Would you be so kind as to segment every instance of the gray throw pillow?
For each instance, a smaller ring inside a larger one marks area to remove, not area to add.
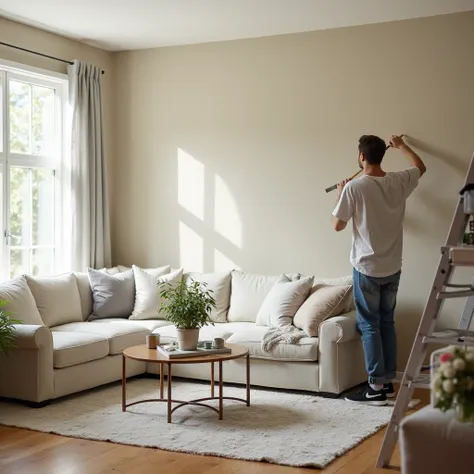
[[[88,274],[92,292],[93,300],[93,312],[89,320],[108,318],[128,318],[133,311],[135,299],[135,284],[133,270],[111,275],[101,271],[88,268]]]

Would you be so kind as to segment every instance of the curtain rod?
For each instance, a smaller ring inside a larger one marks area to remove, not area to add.
[[[57,61],[72,65],[75,64],[71,61],[65,60],[61,58],[59,58],[42,53],[34,51],[24,48],[11,44],[0,41],[0,45],[23,51],[29,53],[40,56]],[[101,73],[104,74],[104,70],[101,70]]]

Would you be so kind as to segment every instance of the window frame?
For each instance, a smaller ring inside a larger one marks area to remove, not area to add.
[[[13,244],[8,236],[10,221],[10,167],[40,168],[53,170],[53,201],[54,205],[53,236],[54,259],[52,273],[54,274],[61,270],[65,271],[68,267],[66,236],[66,211],[68,207],[68,201],[67,197],[69,184],[69,138],[67,132],[68,106],[68,78],[66,74],[52,72],[3,60],[0,59],[0,92],[3,96],[1,114],[3,121],[1,133],[3,134],[3,148],[0,152],[1,184],[0,188],[1,214],[0,221],[2,225],[1,231],[0,258],[0,281],[10,280],[10,248],[19,246]],[[55,115],[55,141],[59,142],[51,156],[35,155],[30,148],[30,153],[10,153],[9,120],[9,83],[11,79],[56,90],[54,107]],[[28,248],[35,247],[31,242]]]

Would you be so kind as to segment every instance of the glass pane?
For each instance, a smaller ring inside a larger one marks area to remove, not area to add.
[[[54,245],[54,172],[48,169],[36,168],[29,170],[31,171],[32,193],[32,245]]]
[[[40,275],[44,276],[53,275],[54,271],[54,249],[50,248],[38,248],[32,250],[32,275]]]
[[[9,84],[10,118],[10,150],[14,153],[30,153],[31,147],[31,89],[30,85],[22,82],[11,80]]]
[[[31,239],[31,233],[32,196],[31,169],[18,167],[10,167],[10,214],[9,231],[12,236],[10,239],[10,245],[15,246],[21,245],[28,246],[32,244]]]
[[[54,153],[55,125],[54,102],[55,90],[50,88],[33,85],[33,102],[32,125],[32,139],[33,143],[32,150],[32,154],[45,155],[51,155]]]
[[[14,278],[20,276],[25,273],[30,274],[30,249],[19,249],[11,248],[10,253],[10,278]]]

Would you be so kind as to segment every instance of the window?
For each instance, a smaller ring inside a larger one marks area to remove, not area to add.
[[[64,98],[67,84],[65,80],[19,70],[4,66],[0,63],[0,137],[0,206],[2,229],[0,255],[0,275],[3,280],[16,277],[24,273],[34,275],[51,275],[57,271],[62,252],[63,211],[62,207],[64,142],[63,137]]]

